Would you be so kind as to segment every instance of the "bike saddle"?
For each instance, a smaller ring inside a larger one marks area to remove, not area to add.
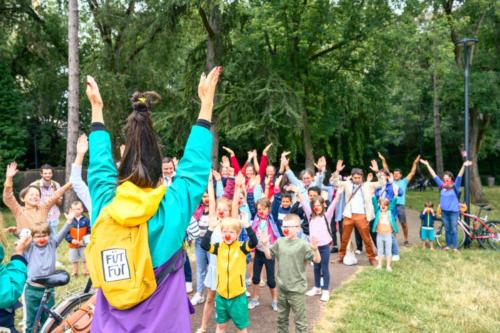
[[[69,283],[70,279],[69,275],[66,271],[62,270],[57,270],[53,273],[48,275],[40,276],[35,277],[30,280],[33,282],[42,285],[47,288],[52,288],[56,287],[63,286]]]

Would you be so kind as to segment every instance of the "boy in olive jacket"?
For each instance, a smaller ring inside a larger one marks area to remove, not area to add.
[[[248,315],[248,306],[246,294],[245,278],[246,270],[246,256],[251,250],[257,246],[258,240],[253,230],[249,225],[248,221],[241,221],[235,218],[226,218],[222,220],[221,229],[223,241],[219,243],[211,244],[210,239],[213,231],[218,223],[217,217],[211,217],[209,223],[209,228],[202,240],[201,247],[210,253],[217,255],[217,262],[216,266],[217,276],[217,282],[215,303],[216,313],[217,331],[221,333],[225,331],[227,321],[232,320],[240,333],[246,333],[250,323]],[[243,224],[249,237],[249,241],[243,242],[237,241]]]

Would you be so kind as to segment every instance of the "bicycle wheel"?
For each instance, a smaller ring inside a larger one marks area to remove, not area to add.
[[[458,223],[457,228],[457,232],[458,248],[462,248],[464,245],[466,238],[466,234],[464,230],[460,225],[460,223]],[[461,221],[463,226],[469,230],[470,233],[470,227],[469,227],[464,223],[466,222]]]
[[[500,248],[500,221],[491,221],[487,223],[487,225],[493,232],[491,232],[484,227],[482,229],[484,230],[485,234],[491,236],[491,238],[488,238],[484,239],[487,244],[494,250],[499,250]]]
[[[53,310],[57,313],[64,319],[71,315],[75,311],[88,301],[95,293],[85,293],[83,294],[79,294],[75,296],[69,298],[63,301],[54,307]],[[60,325],[52,316],[49,316],[42,328],[40,332],[43,333],[47,333],[51,332]]]
[[[437,247],[442,248],[444,248],[446,246],[445,235],[445,229],[442,220],[435,220],[434,224],[435,236],[435,241],[437,245]]]
[[[441,220],[437,220],[434,222],[435,236],[435,240],[439,248],[442,248],[446,247],[446,232],[444,224]],[[460,248],[464,245],[466,236],[464,229],[460,226],[460,222],[457,226],[457,232],[458,248]],[[465,224],[463,226],[467,227]]]

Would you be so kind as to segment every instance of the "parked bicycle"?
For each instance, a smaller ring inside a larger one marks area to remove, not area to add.
[[[419,177],[418,179],[414,179],[416,180],[407,188],[412,191],[417,191],[422,192],[428,189],[431,190],[433,189],[433,184],[432,180],[428,179],[424,177]]]
[[[500,221],[488,221],[488,216],[480,217],[483,211],[487,212],[493,209],[484,205],[480,204],[477,215],[469,214],[461,212],[458,222],[457,229],[458,246],[459,248],[463,246],[467,237],[472,241],[477,240],[481,248],[490,248],[494,250],[500,250]],[[445,234],[445,229],[444,225],[440,219],[436,220],[434,225],[436,242],[439,247],[446,247]],[[469,219],[469,224],[467,224],[466,220],[467,216]]]
[[[69,274],[63,270],[58,270],[51,274],[44,276],[35,277],[32,281],[44,286],[46,288],[41,301],[39,308],[35,317],[33,332],[38,332],[45,333],[52,332],[62,324],[76,311],[82,307],[95,293],[91,290],[91,282],[89,280],[83,292],[78,293],[67,298],[52,308],[48,308],[46,304],[52,288],[60,287],[68,284],[70,280]],[[42,313],[47,313],[48,317],[40,331]]]

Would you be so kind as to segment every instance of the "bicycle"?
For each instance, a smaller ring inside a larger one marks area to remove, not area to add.
[[[41,333],[47,333],[51,332],[55,329],[67,318],[89,300],[95,294],[91,289],[91,283],[90,278],[83,292],[71,296],[52,308],[48,308],[46,305],[50,293],[52,288],[60,287],[68,284],[70,280],[69,274],[63,270],[58,270],[51,274],[33,278],[32,281],[46,287],[40,305],[36,314],[33,329],[34,333],[40,330]],[[48,318],[40,329],[41,325],[40,321],[41,317],[44,312],[48,314]]]
[[[470,214],[463,212],[460,213],[459,220],[457,222],[457,230],[458,246],[459,248],[463,246],[467,237],[472,241],[477,240],[481,248],[490,248],[494,250],[500,250],[500,221],[488,221],[488,216],[480,217],[482,211],[490,211],[493,209],[484,205],[480,204],[477,215]],[[445,228],[441,219],[435,221],[434,227],[435,231],[435,238],[437,245],[441,248],[446,247],[445,234]],[[470,225],[464,219],[469,217]]]

